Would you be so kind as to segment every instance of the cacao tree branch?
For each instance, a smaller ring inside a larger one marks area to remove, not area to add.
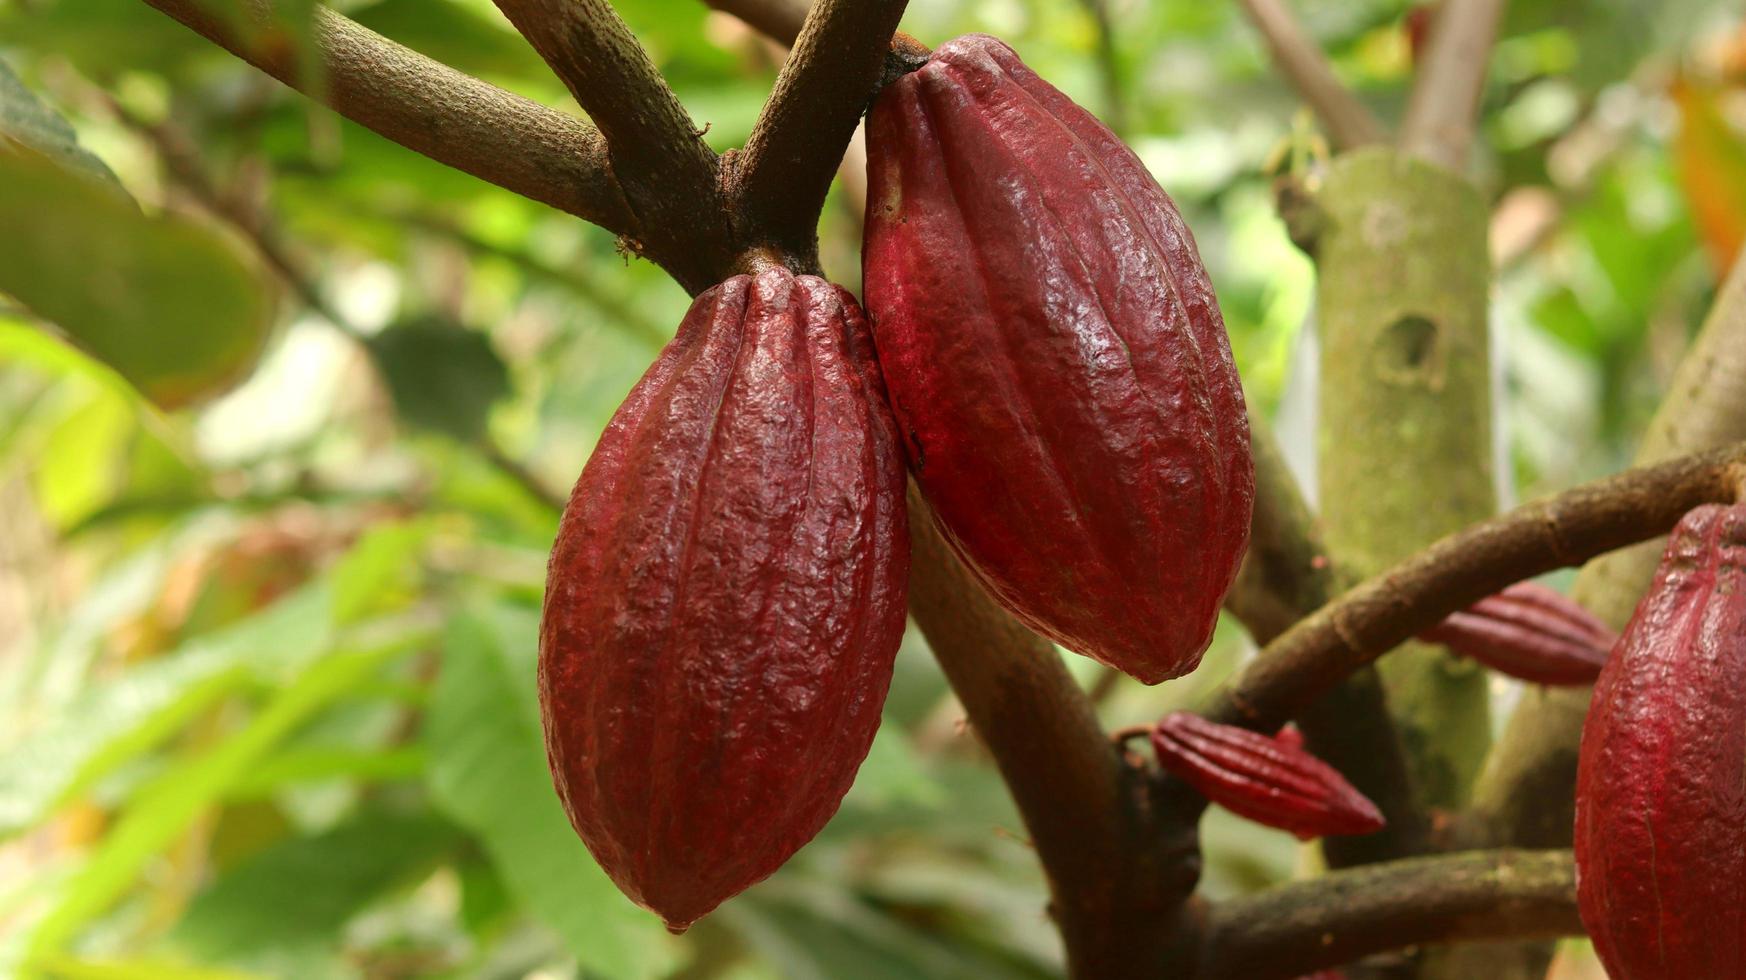
[[[1342,965],[1367,955],[1419,945],[1481,939],[1551,937],[1583,933],[1575,902],[1575,872],[1571,852],[1498,850],[1413,858],[1339,871],[1214,905],[1208,918],[1200,977],[1287,980],[1317,969]]]
[[[719,180],[718,159],[643,48],[606,0],[496,0],[496,4],[546,61],[605,136],[609,161],[638,220],[639,234],[625,238],[628,249],[657,261],[694,294],[723,279],[725,272],[744,271]]]
[[[318,98],[348,118],[409,149],[514,192],[622,234],[635,234],[637,223],[607,159],[606,143],[594,128],[583,121],[515,95],[418,54],[318,5],[314,13],[314,36],[326,69],[320,79],[302,76],[293,49],[237,37],[226,18],[214,15],[201,0],[144,0],[148,4],[291,87]]]
[[[1382,574],[1355,587],[1272,642],[1223,693],[1210,716],[1219,721],[1267,730],[1275,729],[1346,676],[1454,612],[1514,582],[1558,568],[1579,564],[1597,555],[1666,533],[1686,511],[1701,504],[1731,500],[1741,470],[1746,467],[1746,441],[1715,450],[1633,470],[1576,488],[1456,532]]]
[[[1145,772],[1128,766],[1101,729],[1090,702],[1067,671],[1052,644],[1030,632],[994,602],[946,546],[913,482],[909,492],[912,563],[909,608],[978,733],[986,742],[1017,805],[1051,886],[1053,914],[1063,936],[1071,976],[1078,978],[1155,980],[1181,951],[1171,947],[1185,938],[1179,920],[1196,877],[1194,821],[1172,821],[1173,836],[1157,833]]]
[[[1442,0],[1434,14],[1425,53],[1418,70],[1401,127],[1400,146],[1403,151],[1455,172],[1463,171],[1471,147],[1490,56],[1506,0]]]
[[[743,151],[735,159],[733,210],[741,239],[752,244],[774,246],[795,269],[817,271],[817,223],[833,176],[862,114],[875,91],[907,0],[816,0]]]
[[[1387,133],[1381,122],[1336,76],[1325,54],[1286,5],[1286,0],[1240,0],[1241,7],[1264,41],[1275,65],[1322,121],[1334,146],[1342,150],[1386,141]]]

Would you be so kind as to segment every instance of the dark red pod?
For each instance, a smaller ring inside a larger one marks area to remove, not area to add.
[[[914,473],[952,547],[998,599],[1034,630],[1150,684],[1184,674],[1198,665],[1247,543],[1253,497],[1253,471],[1243,397],[1217,304],[1190,234],[1169,198],[1136,158],[1107,128],[1025,67],[1010,48],[989,36],[969,35],[941,45],[927,64],[884,89],[868,123],[869,193],[864,261],[865,294],[884,373]]]
[[[1546,685],[1574,685],[1591,683],[1597,678],[1619,636],[1580,605],[1555,590],[1533,582],[1521,582],[1484,599],[1419,635],[1419,639],[1448,646],[1452,651],[1512,677]]]
[[[1746,505],[1700,507],[1686,516],[1675,530],[1655,577],[1597,683],[1582,737],[1577,777],[1575,844],[1580,915],[1609,974],[1617,980],[1657,980],[1746,977],[1746,509]]]
[[[1210,801],[1255,822],[1291,832],[1300,838],[1373,833],[1386,825],[1377,807],[1327,764],[1289,741],[1240,728],[1216,723],[1189,712],[1175,712],[1159,721],[1150,738],[1161,767],[1190,785]]]
[[[622,891],[679,930],[770,873],[816,834],[836,810],[875,734],[904,623],[908,551],[902,458],[880,387],[863,318],[851,295],[821,279],[777,270],[730,279],[697,297],[678,332],[613,417],[572,492],[551,558],[541,632],[539,682],[547,748],[556,787],[579,835]]]

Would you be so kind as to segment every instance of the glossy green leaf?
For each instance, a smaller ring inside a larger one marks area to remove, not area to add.
[[[69,123],[46,105],[31,92],[4,61],[0,59],[0,142],[7,138],[23,144],[63,166],[105,182],[120,192],[120,183],[107,165],[80,145],[77,135]]]
[[[271,301],[264,279],[233,243],[206,226],[176,218],[141,214],[132,202],[34,152],[0,153],[0,287],[64,332],[71,341],[114,368],[160,406],[176,407],[219,393],[250,371],[263,348],[271,321]]]
[[[427,812],[406,814],[365,810],[323,833],[284,841],[242,863],[196,897],[171,938],[201,962],[249,962],[299,946],[334,946],[339,930],[361,909],[396,885],[404,885],[431,868],[439,857],[461,839],[453,826]]]

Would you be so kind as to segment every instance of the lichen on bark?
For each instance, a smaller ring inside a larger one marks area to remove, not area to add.
[[[1318,448],[1319,498],[1330,549],[1356,574],[1371,575],[1447,533],[1493,514],[1496,504],[1492,469],[1490,387],[1487,317],[1490,275],[1484,204],[1471,184],[1459,176],[1380,147],[1345,154],[1334,162],[1316,199],[1322,217],[1316,248],[1321,368]],[[1413,643],[1379,664],[1424,806],[1455,807],[1464,803],[1489,741],[1487,679],[1484,672],[1438,648]]]

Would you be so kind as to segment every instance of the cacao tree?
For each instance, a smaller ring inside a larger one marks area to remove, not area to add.
[[[1,801],[0,973],[52,977],[340,976],[1346,978],[1746,977],[1746,717],[1740,705],[1746,650],[1746,131],[1734,111],[1746,81],[1746,25],[1719,3],[1597,10],[1483,0],[1325,8],[1240,0],[1227,11],[1102,0],[989,8],[886,0],[441,0],[18,0],[0,16],[0,292],[1,504],[17,522],[6,591],[53,608],[17,642]],[[1605,418],[1586,434],[1507,415],[1560,375],[1521,338],[1589,339]],[[1204,194],[1184,174],[1209,165],[1149,97],[1176,84],[1238,163]],[[1231,71],[1254,85],[1269,138],[1244,143]],[[1238,283],[1239,213],[1277,245]],[[1524,264],[1547,280],[1531,304],[1509,294]],[[1517,430],[1540,433],[1529,463],[1498,450]],[[275,444],[270,429],[335,404],[349,424],[319,414]],[[1065,23],[1088,38],[1068,57],[1048,48]],[[1280,317],[1263,309],[1285,282],[1299,291]],[[1247,67],[1195,65],[1216,50]]]

